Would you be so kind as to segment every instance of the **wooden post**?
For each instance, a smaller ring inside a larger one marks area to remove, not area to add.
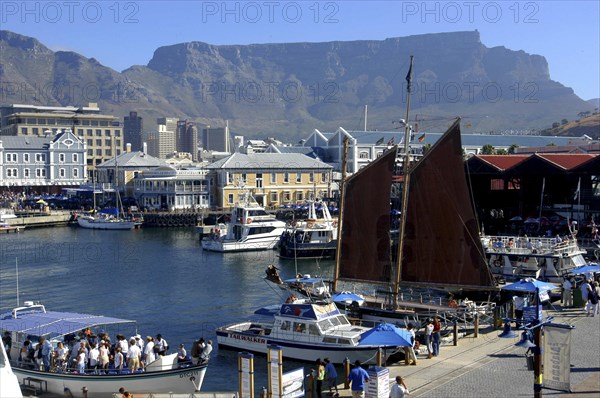
[[[348,378],[350,371],[350,360],[347,358],[346,357],[343,364],[344,366],[344,389],[349,389],[350,387],[350,381],[349,383]]]
[[[458,345],[458,325],[457,321],[454,321],[453,328],[453,345],[456,346]]]
[[[382,352],[383,352],[382,348],[380,347],[377,352],[377,365],[378,367],[382,367],[383,360],[383,356]]]
[[[478,337],[479,327],[479,315],[476,311],[475,315],[474,324],[474,337],[476,338]]]

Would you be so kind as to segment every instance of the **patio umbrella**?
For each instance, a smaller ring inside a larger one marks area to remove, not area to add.
[[[596,264],[592,263],[587,265],[575,268],[570,270],[571,273],[575,275],[582,274],[592,273],[596,273],[600,272],[600,264]]]
[[[559,288],[559,286],[549,283],[537,280],[533,278],[526,278],[517,282],[501,287],[502,290],[514,291],[527,292],[536,292],[537,289],[539,292],[543,292]]]
[[[408,347],[412,346],[411,339],[411,334],[406,330],[399,328],[392,324],[382,323],[362,334],[360,339],[359,346],[372,345],[386,347]]]
[[[516,216],[512,218],[511,217],[510,221],[523,221],[522,217],[520,216]]]
[[[40,200],[36,201],[36,204],[40,204],[45,205],[48,203],[42,199],[38,199]]]
[[[339,302],[347,304],[349,304],[355,301],[361,306],[364,302],[364,297],[358,295],[347,291],[335,294],[331,297],[334,302]]]

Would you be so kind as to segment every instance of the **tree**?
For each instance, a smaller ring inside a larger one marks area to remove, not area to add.
[[[557,122],[555,122],[552,124],[552,128],[556,128],[560,126],[561,125]]]
[[[561,122],[562,125],[566,125],[568,122],[569,121],[565,118],[564,117],[561,121]]]
[[[519,146],[518,144],[513,144],[509,147],[508,152],[509,154],[513,154],[515,153],[515,149],[520,147]]]
[[[495,148],[490,144],[485,144],[482,148],[481,154],[482,153],[484,155],[491,155],[495,153]]]
[[[508,155],[508,153],[506,149],[502,148],[501,148],[496,151],[497,156],[498,155]]]

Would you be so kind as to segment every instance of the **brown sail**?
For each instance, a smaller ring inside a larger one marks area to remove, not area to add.
[[[400,276],[401,283],[411,282],[422,284],[440,286],[489,287],[494,286],[493,278],[485,261],[476,220],[465,175],[460,130],[460,120],[457,120],[413,168],[410,172],[404,244]]]
[[[396,145],[377,159],[348,179],[345,184],[345,200],[342,221],[342,229],[341,252],[339,268],[339,278],[347,280],[354,280],[387,283],[391,281],[390,250],[390,192],[397,150]]]

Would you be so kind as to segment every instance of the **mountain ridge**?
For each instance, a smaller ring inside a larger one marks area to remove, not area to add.
[[[82,105],[97,101],[103,113],[111,113],[121,118],[134,109],[152,125],[156,117],[169,116],[183,118],[214,126],[224,125],[227,119],[232,131],[250,136],[276,135],[292,140],[304,137],[313,130],[330,131],[340,126],[353,129],[362,123],[364,105],[369,105],[369,129],[393,129],[392,121],[400,118],[406,106],[406,79],[409,55],[415,55],[411,114],[421,114],[423,128],[443,130],[433,120],[461,115],[470,121],[474,131],[484,132],[509,128],[540,129],[563,117],[571,119],[579,112],[592,109],[592,105],[576,96],[572,89],[550,79],[548,63],[544,57],[499,46],[489,48],[482,45],[478,31],[425,34],[376,40],[282,43],[239,45],[213,45],[198,41],[174,44],[157,48],[147,65],[133,65],[120,72],[75,52],[50,50],[38,40],[7,31],[0,31],[0,97],[3,103],[30,103],[42,105]]]

